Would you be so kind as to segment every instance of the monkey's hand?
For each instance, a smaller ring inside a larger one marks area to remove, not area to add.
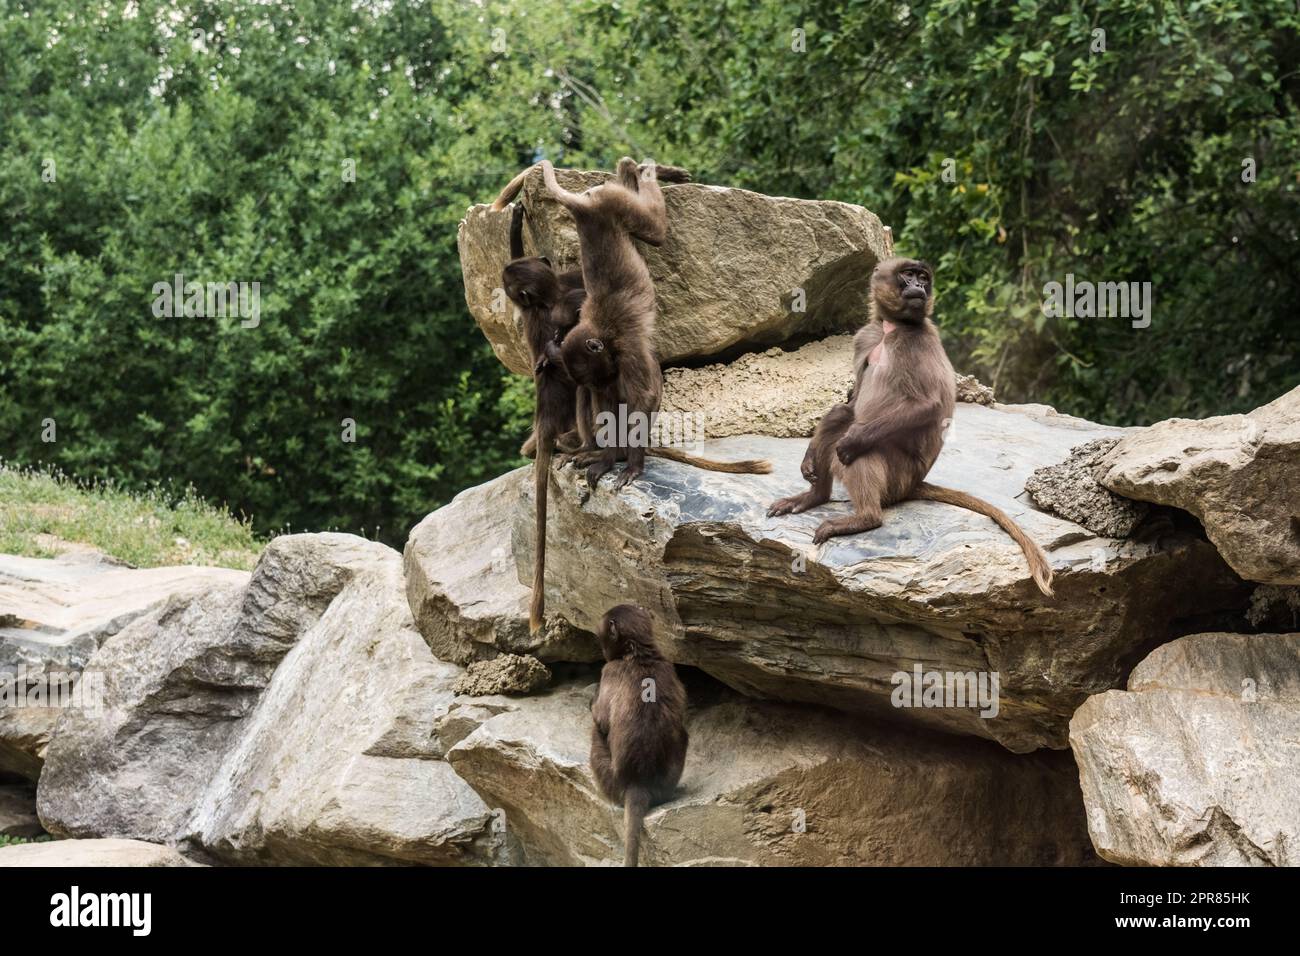
[[[866,440],[865,429],[859,425],[854,425],[848,429],[840,440],[836,443],[835,453],[841,464],[846,466],[850,464],[869,450],[869,445]]]
[[[558,343],[551,341],[546,344],[543,354],[538,359],[534,366],[534,376],[540,375],[547,368],[553,364],[557,366],[561,364],[561,352]]]

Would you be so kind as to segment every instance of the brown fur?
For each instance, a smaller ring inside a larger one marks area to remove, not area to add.
[[[535,164],[524,169],[512,179],[493,202],[492,209],[496,211],[504,210],[521,190],[527,178],[541,164]],[[660,165],[655,165],[657,178],[660,182],[672,184],[689,183],[692,178],[690,172],[680,167]],[[636,167],[639,174],[644,174],[651,164],[641,164]]]
[[[559,186],[550,162],[541,162],[543,177],[550,193],[573,213],[579,232],[583,279],[587,297],[579,322],[565,336],[560,352],[563,365],[578,387],[578,429],[585,446],[579,462],[587,465],[587,482],[592,486],[620,460],[628,463],[614,486],[621,487],[642,474],[647,453],[711,470],[739,473],[765,473],[771,469],[767,462],[717,462],[672,449],[648,450],[644,443],[598,449],[595,442],[595,418],[604,411],[616,415],[623,405],[629,417],[638,412],[649,422],[659,410],[662,394],[662,374],[651,343],[656,311],[653,283],[643,260],[632,241],[634,237],[653,245],[660,245],[667,236],[666,208],[656,175],[661,167],[650,164],[639,166],[626,156],[619,163],[615,179],[576,195]]]
[[[550,464],[557,445],[566,452],[577,447],[574,386],[560,364],[551,360],[561,336],[576,323],[584,296],[581,273],[575,270],[557,274],[546,257],[525,257],[522,239],[523,206],[516,206],[512,218],[510,238],[511,261],[503,268],[502,281],[507,297],[519,308],[526,339],[533,362],[536,399],[533,431],[521,450],[526,455],[535,452],[535,555],[529,630],[535,633],[543,624],[546,533]]]
[[[769,516],[803,512],[829,501],[834,477],[843,481],[854,507],[854,514],[825,520],[813,535],[818,545],[831,537],[868,531],[882,525],[884,508],[909,499],[940,501],[988,516],[1013,537],[1026,556],[1033,579],[1045,595],[1052,594],[1052,571],[1042,550],[1005,513],[974,496],[923,482],[942,448],[942,434],[955,409],[955,377],[932,319],[933,297],[930,266],[915,260],[891,259],[879,264],[872,275],[870,321],[854,337],[855,384],[847,402],[832,407],[819,423],[800,469],[812,487],[807,492],[778,500],[769,507]],[[887,334],[884,322],[895,326]]]
[[[640,836],[644,817],[650,806],[671,799],[683,771],[689,740],[684,721],[687,703],[686,693],[672,663],[663,657],[654,640],[652,619],[648,612],[636,605],[624,604],[612,608],[604,615],[598,637],[606,663],[602,670],[598,692],[592,706],[593,721],[590,762],[598,787],[610,801],[624,804],[625,866],[637,866]],[[645,699],[653,688],[653,700]]]

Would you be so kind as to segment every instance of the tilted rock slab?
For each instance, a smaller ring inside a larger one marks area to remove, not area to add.
[[[52,559],[0,555],[0,686],[22,672],[26,686],[12,688],[30,700],[36,688],[48,692],[52,681],[62,693],[75,687],[76,677],[99,646],[125,625],[175,595],[197,594],[216,586],[242,585],[248,581],[248,572],[219,568],[186,566],[134,569],[109,561],[98,555],[73,555]],[[43,706],[0,706],[0,769],[19,773],[34,780],[39,776],[43,755],[62,711],[49,693]]]
[[[1118,685],[1141,648],[1174,636],[1199,614],[1246,606],[1245,587],[1204,539],[1165,524],[1131,540],[1100,539],[1076,524],[1032,509],[1022,488],[1033,468],[1063,459],[1080,442],[1123,432],[1036,408],[960,404],[931,480],[979,495],[1011,514],[1044,548],[1057,575],[1055,599],[1044,598],[1035,588],[1019,548],[990,520],[956,507],[915,501],[887,510],[882,528],[812,546],[812,533],[825,516],[850,510],[842,490],[836,502],[802,515],[768,519],[765,508],[775,498],[807,488],[798,471],[806,441],[749,436],[706,442],[702,452],[715,459],[769,457],[775,472],[767,476],[717,474],[650,458],[644,478],[617,494],[608,475],[593,493],[572,467],[553,474],[547,577],[547,611],[591,631],[609,606],[624,602],[642,603],[656,616],[669,658],[698,667],[744,693],[920,721],[936,728],[994,739],[1015,751],[1066,746],[1068,718],[1087,696]],[[1000,711],[988,720],[969,707],[895,709],[890,703],[894,675],[920,663],[926,671],[999,673]],[[532,567],[532,480],[516,508],[513,538],[518,574]]]
[[[1128,497],[1181,508],[1199,517],[1209,538],[1236,572],[1248,580],[1280,585],[1300,584],[1300,391],[1300,387],[1245,415],[1229,415],[1200,420],[1171,419],[1131,433],[1101,461],[1100,482],[1110,490]]]
[[[1087,840],[1073,764],[1065,754],[1010,755],[998,747],[861,721],[821,710],[751,701],[726,693],[694,703],[687,719],[690,745],[677,797],[648,814],[641,852],[642,865],[1076,865],[1096,861]],[[593,685],[570,684],[545,695],[517,700],[513,709],[487,719],[447,752],[452,766],[488,801],[501,809],[505,829],[520,842],[526,863],[550,865],[615,865],[623,860],[622,810],[599,795],[588,765]]]
[[[246,587],[217,587],[195,597],[171,598],[162,608],[134,620],[106,642],[86,666],[105,675],[102,713],[66,712],[50,745],[38,793],[39,817],[50,832],[64,836],[118,836],[180,846],[242,862],[347,863],[488,861],[500,847],[488,809],[439,757],[430,737],[437,716],[451,705],[458,668],[435,661],[413,627],[401,580],[400,557],[394,550],[347,534],[281,536],[268,545]]]
[[[1243,634],[1209,633],[1185,637],[1160,647],[1138,665],[1129,678],[1127,691],[1113,690],[1087,699],[1070,722],[1070,741],[1078,763],[1092,841],[1101,857],[1116,863],[1152,866],[1300,866],[1300,802],[1296,796],[1300,771],[1300,634]]]
[[[771,197],[741,189],[697,184],[665,185],[668,237],[660,248],[638,243],[655,284],[658,312],[655,346],[664,364],[712,358],[774,345],[796,335],[810,337],[853,330],[864,323],[870,274],[876,262],[886,257],[884,230],[878,218],[864,208],[847,203]],[[509,209],[494,213],[489,204],[472,206],[457,230],[467,306],[502,362],[515,373],[531,374],[531,361],[514,308],[500,291],[502,267],[509,261]],[[547,256],[560,270],[578,267],[578,238],[572,216],[547,193],[539,171],[531,173],[517,200],[526,206],[525,252]],[[567,189],[577,192],[607,180],[610,173],[557,169],[557,180]]]

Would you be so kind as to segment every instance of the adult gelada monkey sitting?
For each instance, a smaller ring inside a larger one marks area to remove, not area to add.
[[[829,501],[834,478],[842,481],[854,506],[853,514],[824,520],[813,534],[817,545],[832,537],[869,531],[882,525],[884,507],[911,499],[932,500],[961,507],[991,518],[1017,542],[1025,554],[1032,577],[1044,595],[1052,594],[1052,571],[1041,548],[1005,513],[973,495],[924,482],[942,447],[943,433],[955,410],[955,377],[931,317],[933,308],[932,268],[918,260],[895,258],[877,264],[871,278],[870,319],[854,339],[855,384],[846,402],[832,407],[818,425],[800,468],[811,489],[772,503],[767,514],[773,516],[802,512]]]

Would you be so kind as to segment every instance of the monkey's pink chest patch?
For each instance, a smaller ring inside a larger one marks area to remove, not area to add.
[[[873,348],[868,357],[868,364],[872,366],[886,364],[888,354],[885,348],[885,339],[896,327],[894,323],[886,320],[882,320],[882,324],[884,331],[881,341]]]

